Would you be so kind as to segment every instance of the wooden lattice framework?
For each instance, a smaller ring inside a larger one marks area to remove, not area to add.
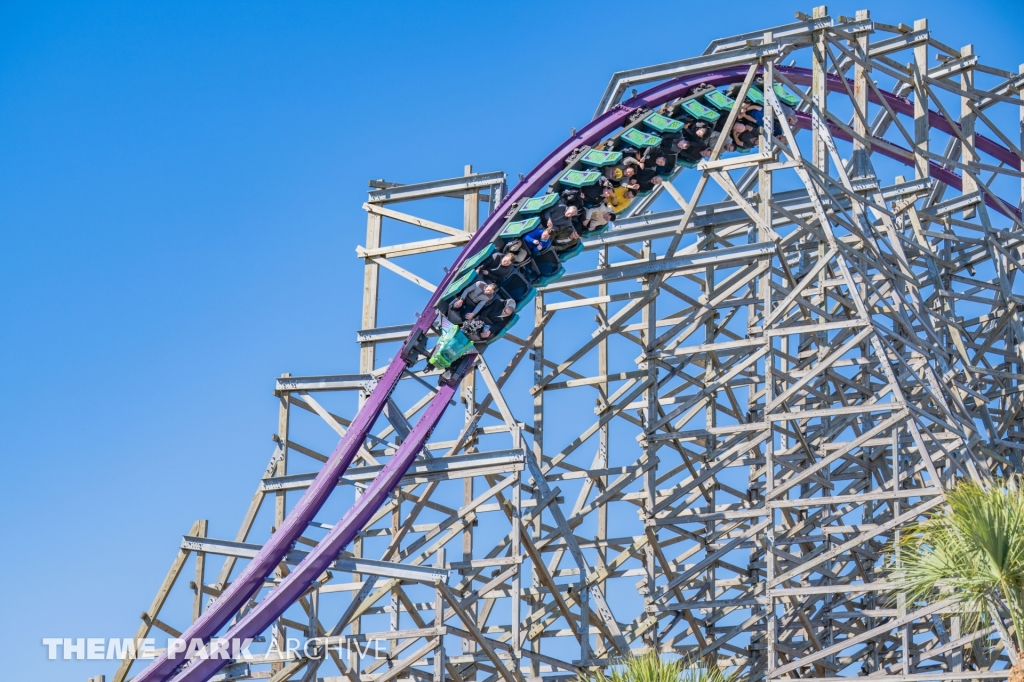
[[[327,636],[351,645],[321,661],[272,655],[226,668],[227,679],[358,680],[572,678],[582,669],[604,667],[624,653],[646,649],[700,656],[752,678],[872,676],[893,680],[1002,678],[1012,658],[997,623],[982,633],[963,632],[946,605],[909,604],[889,593],[882,564],[883,550],[905,524],[943,503],[943,490],[960,478],[1005,476],[1021,467],[1024,345],[1018,278],[1024,235],[1019,210],[1024,193],[1024,137],[1004,122],[1024,123],[1023,75],[983,65],[971,46],[955,50],[932,37],[924,20],[911,26],[874,23],[867,12],[835,19],[818,8],[794,24],[713,42],[702,57],[616,75],[601,107],[612,106],[629,87],[728,63],[764,66],[765,93],[778,81],[802,95],[799,110],[840,127],[854,139],[848,155],[823,125],[762,140],[758,153],[715,161],[669,182],[589,246],[567,275],[537,294],[532,315],[483,357],[461,388],[461,415],[451,410],[424,455],[346,555],[267,634],[268,641]],[[253,553],[261,506],[279,523],[325,456],[309,443],[344,432],[351,414],[409,328],[378,323],[378,300],[388,300],[384,277],[397,276],[431,291],[434,284],[396,260],[462,247],[479,225],[481,203],[493,209],[505,188],[504,173],[475,174],[467,166],[465,176],[416,186],[372,181],[367,210],[360,375],[277,378],[280,416],[274,452],[234,540],[212,540],[206,520],[193,525],[136,635],[181,633],[164,615],[169,594],[192,596],[175,616],[195,619]],[[420,365],[403,380],[377,430],[339,487],[349,492],[372,478],[433,395],[434,377]],[[397,203],[454,198],[464,202],[461,229],[414,216]],[[773,67],[791,56],[806,59],[814,73],[810,88],[791,83]],[[912,117],[868,101],[880,87],[915,102]],[[1014,152],[1017,165],[994,160],[974,144],[981,133]],[[351,643],[386,640],[388,656],[360,660]],[[901,148],[913,163],[901,176],[876,152]],[[385,223],[424,233],[422,239],[385,244]],[[930,162],[963,176],[961,190],[934,179]],[[928,125],[929,108],[960,125],[943,136]],[[829,73],[849,79],[846,95],[827,91]],[[322,530],[312,526],[300,544],[315,545]],[[127,663],[112,679],[126,680]]]

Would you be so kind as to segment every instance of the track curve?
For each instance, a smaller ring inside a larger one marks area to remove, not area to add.
[[[208,642],[258,592],[328,498],[362,446],[406,368],[405,360],[395,355],[329,459],[278,530],[216,601],[180,638]],[[443,415],[458,383],[451,386],[441,386],[412,432],[367,491],[325,537],[277,587],[223,636],[229,639],[256,637],[298,599],[362,528],[411,465]],[[535,195],[564,169],[564,160],[581,146],[593,146],[624,125],[637,110],[651,109],[688,94],[693,87],[706,83],[717,87],[743,80],[749,67],[741,66],[677,78],[651,88],[608,110],[559,145],[525,176],[499,204],[454,261],[423,309],[409,336],[427,332],[435,318],[434,304],[457,274],[463,262],[491,242],[504,225],[509,207]],[[172,659],[164,653],[135,678],[135,682],[206,681],[230,661],[225,659],[203,658],[182,669],[185,661]],[[976,133],[976,147],[1008,165],[1024,161],[1012,151]],[[872,151],[912,166],[911,152],[887,141]],[[962,189],[962,177],[934,162],[928,162],[934,178],[956,189]],[[775,70],[799,85],[810,84],[811,72],[806,68],[777,66]],[[1019,219],[1021,211],[985,190],[985,203],[1003,214]],[[929,126],[950,135],[958,124],[933,111],[929,111]],[[908,114],[913,112],[913,102],[889,93],[881,94],[896,113]],[[845,93],[851,82],[830,74],[825,86],[831,91]],[[828,128],[835,137],[848,141],[852,138],[844,129],[830,123]],[[797,128],[810,128],[810,115],[797,113]],[[873,91],[869,99],[880,104]]]

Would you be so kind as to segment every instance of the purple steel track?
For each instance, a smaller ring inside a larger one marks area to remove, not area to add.
[[[296,601],[331,564],[345,547],[365,525],[398,484],[426,443],[434,427],[438,423],[455,393],[458,384],[441,386],[422,417],[396,453],[359,499],[325,537],[277,587],[270,595],[244,617],[227,633],[226,638],[243,640],[256,637],[279,615],[278,606],[282,607],[280,611]],[[197,679],[207,680],[230,661],[221,659],[208,658],[198,660],[180,673],[174,680]]]
[[[394,358],[321,471],[279,528],[222,596],[182,635],[182,639],[209,641],[260,588],[322,507],[368,435],[406,367],[401,357]],[[402,446],[370,487],[329,533],[274,590],[224,635],[227,639],[254,637],[263,631],[289,607],[329,565],[374,514],[416,458],[444,411],[456,388],[442,386]],[[596,118],[556,148],[507,195],[464,248],[430,298],[409,335],[428,330],[434,318],[433,305],[457,273],[462,263],[492,240],[503,224],[509,205],[534,195],[564,169],[564,161],[577,147],[596,144],[624,124],[630,115],[642,108],[653,108],[687,94],[692,87],[703,83],[718,86],[744,79],[748,67],[734,68],[677,78],[640,93]],[[165,682],[175,674],[182,661],[169,659],[164,653],[135,678],[133,682]],[[186,668],[173,678],[174,682],[204,682],[230,661],[222,659],[206,659]],[[1014,153],[982,135],[974,135],[977,148],[1012,166],[1022,161]],[[957,174],[930,161],[931,176],[959,190],[963,183]],[[811,71],[798,67],[777,67],[778,71],[803,86],[810,82]],[[913,103],[889,93],[881,93],[896,113],[913,114]],[[985,203],[1001,213],[1020,217],[1020,211],[986,192]],[[929,110],[929,125],[950,135],[957,124]],[[873,147],[873,151],[911,166],[910,160],[884,147]],[[843,79],[830,75],[826,84],[830,91],[845,92]],[[830,123],[829,128],[834,137],[849,141],[851,136]],[[805,128],[811,124],[808,115],[798,114],[798,126]],[[871,100],[878,103],[877,95],[870,93]]]

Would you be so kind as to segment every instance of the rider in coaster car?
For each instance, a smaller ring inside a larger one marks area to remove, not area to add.
[[[514,274],[516,269],[514,254],[510,253],[504,253],[494,252],[477,268],[477,272],[485,281],[498,284]]]
[[[659,167],[652,161],[649,166],[639,171],[636,177],[640,192],[644,192],[651,191],[654,187],[662,182],[662,178],[659,172]]]
[[[530,251],[526,248],[522,239],[518,238],[507,243],[503,249],[503,253],[513,255],[513,262],[516,267],[526,267],[532,259]]]
[[[554,228],[543,226],[534,229],[523,237],[523,241],[534,256],[543,251],[549,247],[554,234]]]
[[[670,150],[659,149],[653,158],[653,167],[656,173],[661,176],[669,176],[675,169],[677,162],[677,153]]]
[[[575,206],[568,206],[563,210],[557,205],[546,211],[544,220],[546,225],[554,230],[552,241],[557,254],[576,246],[580,237],[580,233],[585,230],[582,212]]]
[[[635,195],[634,191],[624,185],[614,188],[612,196],[606,200],[606,204],[613,213],[619,214],[628,207]]]
[[[750,102],[744,102],[741,107],[741,110],[737,120],[743,122],[748,122],[757,126],[762,126],[764,114],[763,107],[757,104]]]
[[[461,325],[460,328],[464,335],[472,342],[477,343],[487,340],[491,335],[491,330],[479,316],[473,319],[464,321]]]
[[[454,324],[460,324],[464,321],[472,320],[494,297],[497,290],[497,284],[481,281],[477,281],[464,289],[452,303],[449,309],[448,317]]]
[[[515,313],[517,302],[512,298],[502,299],[496,298],[480,313],[480,318],[485,326],[484,334],[480,335],[485,339],[497,334],[510,322]]]
[[[718,142],[721,133],[717,130],[712,132],[708,138],[708,146],[701,151],[701,156],[705,158],[709,158]],[[736,146],[734,141],[731,136],[727,136],[723,147],[723,151],[728,152],[732,152],[736,151]]]
[[[708,146],[707,141],[713,132],[711,128],[704,127],[694,130],[685,130],[683,136],[675,142],[675,147],[678,157],[689,163],[698,163],[702,158],[701,154]]]
[[[576,207],[578,211],[582,213],[585,208],[584,198],[581,191],[581,188],[569,187],[562,190],[560,194],[560,203],[566,206],[572,206]]]
[[[642,151],[630,145],[625,145],[620,150],[623,155],[622,164],[629,166],[634,166],[639,169],[644,167],[649,157],[650,148],[647,148]]]
[[[546,210],[541,215],[541,222],[542,226],[552,229],[556,234],[567,228],[572,229],[574,221],[582,212],[576,205],[568,205],[561,201]]]
[[[738,120],[760,127],[764,127],[764,111],[762,106],[747,101],[742,107]],[[780,103],[783,114],[791,126],[795,126],[797,121],[794,110],[789,106]],[[772,134],[778,136],[782,134],[783,130],[780,122],[776,119],[774,122]]]
[[[604,176],[614,188],[623,185],[628,186],[634,184],[633,179],[638,169],[635,164],[620,163],[615,165],[607,166],[603,169]],[[635,162],[635,158],[630,160]],[[627,159],[624,157],[623,162]]]
[[[587,210],[603,204],[607,197],[611,196],[613,187],[610,182],[606,178],[602,177],[601,182],[581,188],[582,201],[583,205]]]
[[[588,209],[584,223],[584,227],[588,232],[596,230],[613,221],[615,217],[613,212],[606,206],[597,206]]]
[[[747,148],[751,148],[758,145],[760,127],[740,122],[736,122],[733,127],[731,133],[731,139],[736,147]]]
[[[519,295],[520,299],[527,294],[531,286],[528,278],[519,270],[514,261],[514,255],[510,252],[504,253],[494,253],[476,270],[484,280],[497,284],[500,290],[511,296]]]

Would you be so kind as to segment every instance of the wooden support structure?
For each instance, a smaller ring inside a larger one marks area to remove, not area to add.
[[[563,279],[540,291],[515,328],[479,361],[425,451],[357,540],[274,626],[255,661],[234,666],[229,679],[479,682],[548,679],[569,682],[581,671],[604,669],[626,652],[651,650],[698,657],[753,679],[815,679],[862,675],[884,680],[993,679],[1012,661],[998,625],[968,633],[947,606],[894,600],[882,560],[905,525],[942,505],[944,492],[959,479],[1019,472],[1024,451],[1024,333],[1015,286],[1024,246],[1024,226],[1015,212],[1024,200],[1024,134],[999,131],[993,120],[1023,120],[1022,75],[983,64],[972,45],[956,51],[932,38],[925,20],[893,26],[875,22],[866,10],[846,19],[819,7],[791,24],[715,41],[701,58],[616,75],[601,105],[605,111],[632,85],[695,72],[699,64],[747,65],[739,98],[756,85],[767,97],[765,120],[782,134],[762,137],[756,154],[724,157],[724,139],[701,168],[677,175],[640,215],[621,215],[612,230],[588,242]],[[197,619],[295,502],[352,416],[409,329],[408,308],[390,289],[409,282],[428,289],[441,280],[440,260],[467,242],[505,193],[504,175],[465,169],[458,177],[409,185],[373,180],[368,199],[358,374],[277,378],[274,393],[280,409],[274,449],[237,533],[219,541],[201,520],[190,531],[135,637],[185,628],[164,606],[194,554],[191,617]],[[407,371],[367,443],[337,488],[338,509],[350,504],[394,453],[433,395],[436,375],[419,364]],[[321,515],[274,574],[278,580],[338,519]],[[795,91],[812,130],[794,129],[773,85]],[[289,658],[264,649],[316,637],[329,642]],[[804,85],[787,76],[783,58],[810,69]],[[430,219],[415,215],[424,201],[436,202]],[[996,160],[993,143],[1017,155]],[[377,642],[386,655],[359,654]],[[910,100],[896,108],[886,92]],[[128,661],[112,679],[127,680]]]

